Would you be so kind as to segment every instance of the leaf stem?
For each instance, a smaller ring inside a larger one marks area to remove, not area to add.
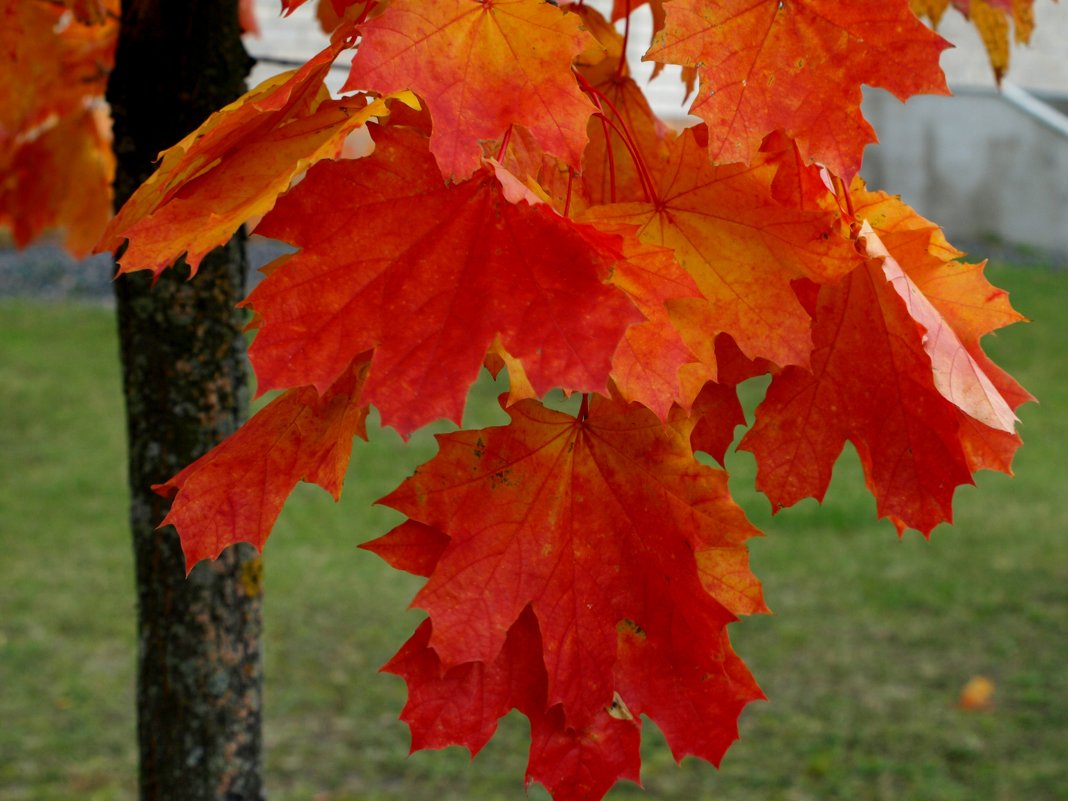
[[[655,197],[651,175],[649,173],[640,150],[624,120],[623,116],[609,98],[594,87],[595,91],[603,102],[609,107],[618,120],[619,125],[614,127],[620,135],[631,154],[646,192],[647,200]]]
[[[583,393],[578,416],[579,423],[585,421],[589,415],[589,393]]]
[[[372,9],[378,5],[378,0],[366,0],[362,10],[358,17],[349,22],[342,19],[340,25],[335,29],[331,35],[331,41],[336,44],[339,36],[343,39],[345,48],[350,48],[356,46],[359,35],[357,28],[366,21]]]
[[[622,115],[612,102],[580,73],[574,72],[581,86],[587,93],[598,109],[598,116],[617,133],[630,155],[635,166],[647,202],[656,203],[656,195],[650,174]],[[611,139],[606,129],[606,151],[608,155],[612,185],[611,200],[615,203],[614,178],[614,158],[611,146]],[[605,104],[618,119],[618,124],[610,119],[604,112]]]
[[[504,135],[496,159],[499,163],[503,163],[503,159],[507,150],[509,144],[513,126],[510,124]]]
[[[610,127],[611,123],[603,112],[600,112],[596,115],[600,118],[606,143],[606,153],[609,165],[610,199],[611,204],[616,202],[616,194],[615,167],[614,154],[611,145],[611,134]]]
[[[858,228],[856,215],[851,196],[848,188],[840,176],[834,175],[834,182],[840,210],[846,214],[851,231],[855,237]],[[844,200],[845,208],[841,208]]]
[[[563,212],[563,217],[569,217],[570,208],[572,197],[572,193],[574,174],[574,169],[569,166],[568,169],[568,181],[567,190]]]
[[[626,10],[625,23],[621,53],[616,73],[617,79],[623,76],[627,65],[627,49],[629,38],[631,23],[631,0],[626,0]]]

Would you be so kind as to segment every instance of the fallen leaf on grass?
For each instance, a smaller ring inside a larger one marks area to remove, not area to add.
[[[973,677],[966,683],[961,692],[958,703],[963,710],[970,711],[980,711],[992,709],[993,704],[992,700],[996,690],[996,685],[992,680],[984,676],[978,675]]]

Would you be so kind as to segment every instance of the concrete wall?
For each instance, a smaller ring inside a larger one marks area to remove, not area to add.
[[[922,214],[942,225],[951,241],[995,237],[1068,255],[1068,116],[1008,83],[1003,94],[983,89],[964,89],[953,97],[916,97],[903,105],[886,92],[868,91],[863,108],[881,140],[866,150],[862,174],[870,186],[899,194]]]

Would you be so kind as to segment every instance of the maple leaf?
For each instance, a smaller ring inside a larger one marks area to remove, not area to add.
[[[753,452],[758,464],[757,485],[777,509],[807,497],[823,498],[835,462],[847,438],[857,448],[880,517],[890,516],[926,533],[951,515],[951,498],[956,486],[972,480],[957,434],[958,422],[952,405],[945,401],[934,386],[930,361],[920,342],[921,334],[899,296],[888,285],[878,260],[872,260],[839,283],[820,288],[813,332],[815,346],[810,370],[791,366],[776,375],[756,413],[756,422],[738,447]]]
[[[671,316],[688,346],[713,371],[716,363],[712,345],[716,332],[728,332],[749,358],[764,357],[777,364],[807,364],[811,348],[810,317],[796,297],[790,282],[803,276],[818,281],[832,280],[852,269],[859,261],[852,243],[837,232],[837,214],[828,211],[795,209],[779,204],[769,188],[777,171],[776,163],[757,158],[751,167],[710,165],[707,160],[701,131],[688,130],[672,143],[670,160],[663,168],[654,199],[646,203],[621,203],[590,209],[582,219],[595,223],[622,222],[638,225],[640,241],[673,249],[680,263],[693,277],[706,300],[672,301]]]
[[[973,358],[979,362],[1013,409],[1035,398],[989,360],[982,351],[979,341],[986,334],[1026,319],[1011,306],[1007,292],[991,285],[984,275],[985,263],[971,264],[959,260],[964,254],[950,244],[939,227],[921,216],[895,196],[866,190],[858,178],[851,192],[855,213],[870,224],[912,280],[954,330]]]
[[[469,662],[443,670],[440,658],[429,645],[431,623],[427,619],[382,670],[403,677],[410,693],[401,715],[412,731],[412,751],[462,744],[475,756],[495,733],[498,720],[514,707],[530,718],[532,740],[526,783],[540,782],[558,799],[599,799],[620,778],[639,781],[639,745],[641,722],[617,701],[594,716],[593,723],[581,730],[567,727],[560,707],[545,708],[548,681],[542,656],[543,648],[536,620],[529,604],[508,632],[504,645],[493,663]],[[383,537],[361,546],[379,555],[393,567],[429,577],[450,539],[430,526],[408,520]]]
[[[737,394],[736,386],[731,384],[708,381],[702,388],[692,404],[691,412],[697,421],[691,437],[691,442],[694,449],[706,452],[723,465],[727,450],[733,441],[735,427],[746,424],[746,418]]]
[[[634,235],[635,228],[626,224],[613,226],[601,224],[600,231],[621,235],[623,259],[615,264],[610,283],[626,292],[646,319],[626,330],[613,357],[611,376],[615,390],[624,400],[640,402],[663,420],[667,419],[673,404],[687,410],[692,403],[699,384],[710,377],[685,342],[671,320],[668,306],[671,302],[684,298],[702,298],[694,280],[678,263],[671,249],[642,244]],[[682,371],[688,365],[691,369],[685,375]]]
[[[698,93],[689,110],[709,123],[708,154],[715,163],[752,162],[765,136],[780,129],[797,141],[805,160],[822,162],[839,175],[850,178],[858,171],[864,146],[877,138],[860,111],[862,83],[887,89],[902,100],[919,93],[949,94],[937,59],[949,44],[918,21],[910,9],[907,0],[856,0],[847,4],[831,0],[674,0],[666,5],[667,22],[644,58],[655,61],[696,67],[701,80]]]
[[[983,0],[969,0],[965,12],[977,30],[987,51],[989,60],[997,82],[1000,83],[1009,65],[1010,55],[1009,33],[1011,14],[1011,8],[1007,11]]]
[[[653,24],[652,26],[654,35],[663,28],[665,19],[664,0],[614,0],[610,19],[614,22],[626,18],[635,10],[646,4],[650,6]]]
[[[438,655],[429,645],[432,627],[430,620],[424,620],[412,636],[381,670],[404,677],[409,689],[409,697],[401,715],[412,730],[411,751],[461,745],[476,755],[495,733],[499,719],[513,708],[523,708],[534,715],[544,704],[546,677],[544,666],[538,657],[541,651],[536,622],[529,611],[510,628],[501,651],[491,663],[468,662],[445,669]]]
[[[411,520],[407,520],[383,536],[358,546],[377,555],[393,567],[420,576],[427,577],[432,573],[449,541],[449,537],[433,527]]]
[[[576,209],[585,205],[581,192],[582,186],[573,169],[559,159],[543,150],[531,133],[523,127],[511,128],[505,140],[484,143],[485,157],[499,163],[503,170],[521,180],[524,186],[537,198],[552,205],[557,212],[564,216],[575,216]],[[504,146],[504,155],[499,161],[496,157]]]
[[[109,13],[116,14],[118,8],[118,4],[109,0],[64,0],[64,5],[69,8],[77,21],[84,24],[93,25],[102,24],[106,22]]]
[[[808,496],[823,499],[834,461],[848,438],[857,449],[880,516],[889,516],[900,530],[908,526],[927,533],[937,524],[952,519],[951,499],[958,484],[972,483],[971,473],[982,466],[1006,469],[1018,442],[1013,431],[1015,415],[981,362],[970,353],[951,323],[912,280],[865,219],[859,237],[872,259],[840,283],[819,288],[814,311],[814,350],[811,371],[789,367],[774,378],[764,402],[758,407],[756,422],[739,447],[753,452],[758,461],[758,485],[778,508]],[[921,241],[919,272],[952,253],[936,229],[883,197],[859,208],[890,227],[903,254],[914,254]],[[981,323],[964,336],[973,338],[988,323]],[[985,306],[1000,306],[996,295],[986,297]],[[990,314],[977,305],[978,317]]]
[[[459,421],[467,391],[496,336],[524,366],[538,395],[557,385],[577,392],[605,389],[613,355],[625,329],[643,318],[624,293],[606,283],[614,263],[622,257],[619,239],[558,216],[546,204],[512,203],[494,171],[487,168],[461,184],[445,185],[421,133],[389,127],[377,135],[374,156],[356,161],[323,163],[310,170],[304,181],[282,199],[257,230],[302,248],[287,258],[249,295],[259,332],[249,352],[263,389],[310,383],[324,389],[357,353],[375,348],[363,398],[377,406],[385,422],[405,434],[439,416]],[[338,196],[352,199],[344,207],[329,202]]]
[[[6,147],[17,137],[32,137],[34,129],[47,124],[51,118],[61,118],[82,113],[88,102],[103,96],[108,74],[113,64],[118,28],[113,21],[102,24],[84,24],[76,20],[61,26],[65,10],[62,4],[33,0],[6,4],[0,11],[0,62],[6,75],[19,77],[0,82],[0,144]],[[91,4],[80,9],[87,16],[94,16]],[[104,7],[115,7],[115,2],[107,2]]]
[[[627,329],[613,358],[612,376],[616,390],[626,400],[640,402],[663,419],[667,418],[673,404],[688,410],[693,403],[695,386],[694,373],[683,376],[682,369],[689,365],[704,379],[710,378],[709,371],[701,365],[672,322],[666,303],[681,297],[693,297],[696,293],[687,292],[688,277],[677,265],[670,251],[647,258],[647,270],[637,266],[638,258],[633,256],[615,272],[612,283],[628,292],[648,319],[640,324]],[[682,273],[678,278],[673,277],[676,272]]]
[[[153,487],[159,494],[175,500],[161,526],[171,524],[178,530],[186,560],[187,573],[201,559],[216,558],[226,546],[245,541],[261,550],[288,495],[300,480],[318,484],[339,499],[354,435],[366,439],[365,419],[368,409],[359,396],[368,360],[366,356],[355,361],[322,396],[310,387],[288,390],[262,409],[232,435],[163,484]]]
[[[575,17],[542,0],[439,0],[429,4],[419,0],[393,0],[383,13],[360,25],[361,40],[345,90],[362,89],[386,93],[410,89],[426,101],[433,119],[431,148],[445,178],[466,179],[480,167],[480,140],[497,140],[513,123],[529,128],[543,148],[577,169],[586,140],[586,122],[594,108],[578,87],[571,73],[571,61],[593,43]]]
[[[838,208],[838,201],[832,190],[833,178],[825,167],[805,162],[795,141],[778,131],[766,137],[761,147],[762,158],[778,166],[771,187],[772,196],[782,205],[803,210],[832,210]]]
[[[972,22],[986,47],[990,63],[999,85],[1010,64],[1010,40],[1009,31],[1012,26],[1014,39],[1017,44],[1028,44],[1034,28],[1033,0],[952,0],[952,5]],[[927,16],[936,28],[951,0],[910,0],[910,5],[917,16]]]
[[[439,454],[381,502],[449,538],[413,604],[428,611],[432,626],[424,647],[432,649],[444,673],[466,664],[494,665],[506,649],[507,633],[530,605],[542,638],[541,659],[548,677],[543,713],[559,705],[563,731],[588,732],[614,704],[632,720],[645,713],[660,725],[678,759],[691,753],[716,762],[737,734],[736,717],[744,705],[762,695],[730,647],[725,628],[736,614],[765,611],[758,584],[748,569],[744,541],[757,533],[728,495],[725,473],[697,463],[688,442],[694,422],[677,410],[666,425],[641,406],[596,397],[589,403],[589,416],[580,420],[527,399],[509,407],[510,425],[439,436]],[[470,742],[462,730],[451,735],[456,742]],[[373,546],[389,552],[387,537]]]
[[[702,384],[711,377],[710,371],[702,365],[684,341],[671,319],[668,305],[677,299],[702,297],[693,279],[678,263],[671,249],[643,244],[635,236],[636,226],[599,221],[597,230],[621,237],[621,258],[614,266],[608,282],[626,293],[646,320],[626,329],[612,358],[611,377],[613,391],[625,400],[639,402],[656,413],[661,419],[666,419],[673,404],[688,410]],[[490,369],[496,376],[498,369],[497,360],[509,370],[509,404],[521,399],[539,397],[541,393],[531,384],[521,361],[510,354],[501,342],[497,340],[492,350]]]
[[[63,5],[31,0],[6,4],[0,12],[0,69],[19,79],[0,82],[0,226],[11,227],[16,246],[24,246],[50,228],[66,229],[65,247],[78,257],[88,253],[110,217],[114,160],[111,151],[110,121],[102,103],[105,83],[113,61],[118,27],[107,12],[117,9],[115,2],[73,2],[74,19],[65,18]],[[79,186],[79,192],[70,192],[70,186]]]
[[[55,227],[63,228],[66,234],[64,245],[69,252],[77,256],[88,255],[110,218],[115,161],[111,151],[110,122],[104,109],[90,108],[64,117],[14,147],[0,149],[0,173],[7,177],[0,187],[0,226],[10,226],[16,246],[22,247],[36,239],[45,230]],[[70,192],[71,185],[79,187],[77,192]]]
[[[984,264],[969,264],[958,260],[963,254],[947,242],[941,228],[922,217],[896,197],[866,190],[860,180],[856,178],[851,194],[856,215],[872,226],[919,291],[931,304],[967,350],[968,360],[979,368],[1012,410],[1035,398],[984,354],[979,339],[990,332],[1025,319],[1010,306],[1007,293],[991,285],[984,275]],[[1018,435],[1002,426],[988,426],[972,417],[961,414],[961,439],[971,470],[992,469],[1011,474],[1012,459],[1021,442]]]
[[[864,223],[859,232],[869,255],[882,259],[884,272],[890,284],[905,303],[908,313],[924,330],[921,342],[932,364],[932,374],[935,387],[945,398],[973,418],[993,428],[1008,432],[1013,432],[1016,419],[1011,408],[961,342],[952,326],[948,324],[931,302],[908,276],[875,233],[870,224]]]
[[[541,656],[543,648],[537,622],[529,605],[508,631],[503,648],[492,663],[471,662],[443,669],[439,656],[429,645],[432,625],[426,620],[382,670],[404,677],[410,694],[401,716],[412,730],[412,751],[460,744],[476,755],[495,732],[499,718],[515,707],[527,716],[531,724],[531,747],[525,782],[541,782],[558,801],[600,799],[620,777],[638,782],[640,763],[640,720],[624,716],[610,707],[597,713],[591,723],[580,730],[567,726],[560,706],[546,708],[547,675]]]
[[[323,31],[328,34],[334,31],[343,21],[348,10],[356,6],[368,7],[367,0],[318,0],[316,7],[316,16]],[[308,0],[282,0],[283,16],[288,16]],[[372,8],[374,0],[371,0]]]
[[[389,115],[387,99],[368,102],[361,97],[332,100],[323,82],[332,62],[346,45],[341,35],[300,69],[275,76],[207,119],[200,127],[162,155],[160,167],[123,206],[97,245],[98,251],[118,249],[124,238],[130,241],[120,260],[122,273],[148,268],[158,275],[184,254],[192,274],[208,252],[227,241],[242,223],[269,210],[300,172],[319,160],[338,157],[346,136],[370,119]],[[397,99],[414,104],[412,96],[398,95]]]

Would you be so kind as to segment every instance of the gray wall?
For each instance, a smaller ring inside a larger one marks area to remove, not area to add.
[[[980,89],[961,90],[955,97],[915,97],[903,105],[889,94],[876,90],[866,92],[863,111],[880,136],[880,144],[867,148],[861,174],[872,187],[897,194],[924,215],[943,226],[950,241],[967,242],[993,236],[1006,242],[1036,247],[1062,256],[1068,253],[1068,117],[1009,83],[1002,93]]]

